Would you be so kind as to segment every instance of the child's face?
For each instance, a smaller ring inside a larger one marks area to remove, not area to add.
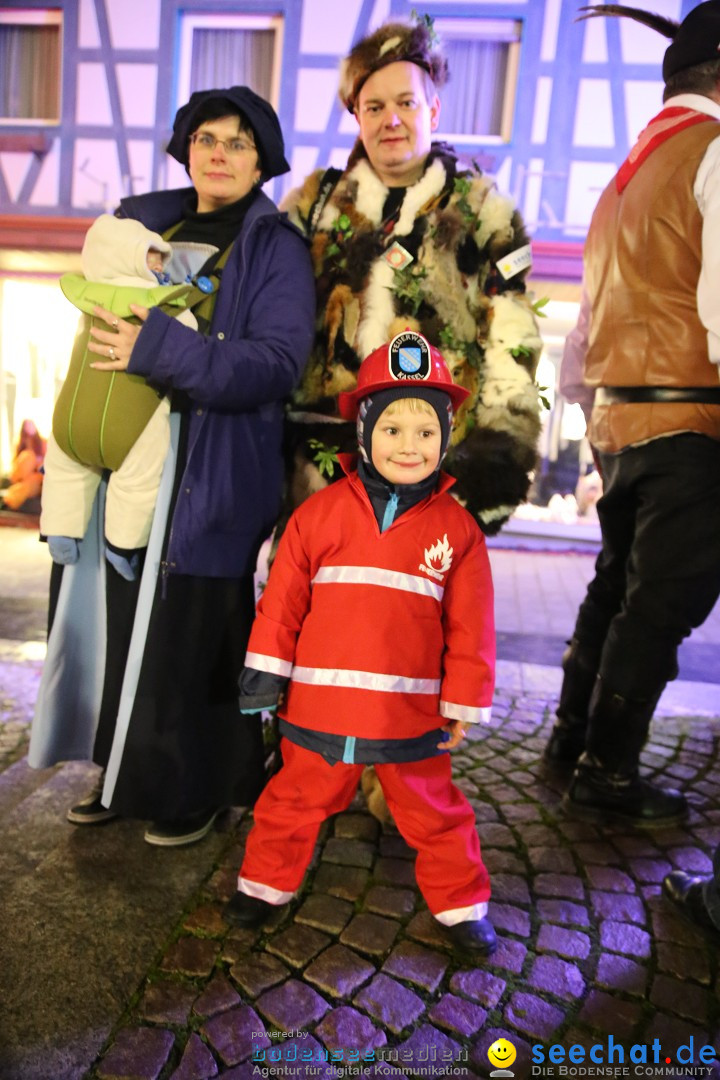
[[[155,249],[149,248],[147,255],[147,266],[150,271],[155,272],[162,272],[164,268],[162,253]]]
[[[372,432],[372,463],[380,474],[392,484],[407,484],[419,482],[430,476],[438,467],[441,449],[441,428],[435,412],[414,412],[401,398],[382,412]]]

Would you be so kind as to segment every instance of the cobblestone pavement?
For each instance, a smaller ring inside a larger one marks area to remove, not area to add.
[[[499,934],[500,948],[488,961],[454,953],[429,915],[414,883],[412,853],[394,830],[383,831],[360,799],[326,825],[302,893],[260,932],[241,931],[227,926],[222,911],[233,890],[249,820],[231,818],[224,825],[210,872],[188,896],[181,917],[119,1014],[84,1080],[197,1080],[218,1076],[248,1080],[254,1076],[344,1077],[362,1068],[370,1075],[486,1077],[489,1073],[488,1046],[503,1036],[516,1048],[515,1077],[611,1075],[589,1058],[591,1049],[625,1076],[720,1076],[714,1052],[705,1052],[703,1070],[693,1072],[703,1046],[720,1047],[717,944],[676,914],[659,893],[663,876],[673,868],[705,872],[720,835],[720,775],[717,718],[686,712],[657,718],[642,762],[649,776],[686,791],[692,807],[683,826],[652,832],[591,825],[563,815],[561,783],[546,776],[539,760],[556,702],[551,694],[499,689],[490,726],[475,730],[454,755],[455,776],[476,810],[484,857],[492,876],[491,916]],[[0,794],[4,772],[24,754],[40,659],[19,649],[15,662],[5,653],[12,678],[0,694]],[[91,832],[99,859],[119,825]],[[554,1043],[574,1057],[555,1055],[554,1073],[544,1064]]]
[[[338,1076],[353,1052],[394,1062],[371,1065],[370,1073],[486,1076],[489,1070],[487,1048],[501,1035],[517,1049],[516,1076],[530,1076],[533,1045],[590,1048],[611,1038],[625,1049],[659,1039],[663,1056],[675,1061],[680,1046],[720,1046],[717,954],[700,933],[673,912],[659,896],[661,879],[672,867],[704,872],[720,832],[717,726],[706,718],[667,718],[657,722],[643,762],[653,776],[686,789],[693,807],[685,826],[646,834],[584,824],[561,815],[559,788],[545,781],[539,761],[553,703],[538,697],[497,694],[491,727],[480,731],[455,754],[456,778],[476,809],[484,855],[493,879],[492,917],[500,935],[500,948],[488,962],[454,955],[432,921],[415,887],[411,853],[397,833],[382,831],[360,802],[328,824],[302,895],[261,932],[238,931],[225,925],[222,907],[232,894],[248,822],[231,831],[219,865],[188,904],[187,912],[128,1007],[88,1076],[110,1080],[125,1078],[191,1080],[219,1076],[248,1079],[270,1064],[271,1047],[282,1046],[285,1062],[274,1067],[277,1075],[289,1075],[288,1054],[312,1051],[313,1062],[291,1065],[295,1076]]]

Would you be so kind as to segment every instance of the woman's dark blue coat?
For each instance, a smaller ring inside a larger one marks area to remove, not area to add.
[[[283,474],[281,450],[284,400],[298,382],[310,351],[314,331],[315,291],[311,260],[304,239],[261,191],[249,207],[243,227],[224,268],[210,330],[206,338],[153,308],[133,348],[128,372],[144,376],[155,387],[185,391],[191,400],[187,459],[172,520],[166,556],[168,573],[211,577],[239,577],[252,572],[259,544],[270,533],[279,512]],[[184,205],[193,188],[129,197],[121,202],[120,214],[137,219],[153,231],[162,232],[182,218]]]

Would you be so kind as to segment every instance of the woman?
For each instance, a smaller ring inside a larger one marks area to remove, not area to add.
[[[16,511],[22,509],[29,500],[38,498],[41,492],[43,480],[42,467],[46,446],[45,441],[39,434],[36,426],[32,420],[26,419],[22,424],[9,477],[10,484],[0,495],[0,505],[4,505],[7,509]]]
[[[118,212],[179,243],[211,245],[215,252],[194,279],[202,290],[218,284],[214,309],[194,308],[202,334],[155,310],[133,307],[137,325],[97,307],[93,349],[96,369],[139,375],[172,398],[173,463],[166,466],[147,553],[141,553],[142,578],[133,582],[110,566],[106,571],[107,630],[105,650],[97,648],[106,635],[79,580],[94,540],[92,521],[78,564],[63,570],[73,581],[60,592],[55,619],[64,625],[51,635],[31,745],[30,763],[40,768],[58,760],[89,756],[107,772],[90,795],[67,813],[72,824],[96,824],[120,815],[155,819],[145,832],[146,841],[166,847],[189,843],[206,835],[221,807],[252,804],[263,786],[263,750],[259,717],[249,726],[237,716],[237,680],[254,611],[253,572],[259,546],[271,530],[278,511],[282,477],[281,447],[283,402],[300,378],[313,339],[314,289],[310,260],[302,238],[258,188],[265,180],[288,171],[278,119],[270,105],[246,87],[196,92],[176,116],[168,152],[186,166],[194,187],[127,198]],[[68,618],[91,624],[85,635],[95,648],[81,648],[65,626]],[[85,678],[65,674],[71,649],[82,662]],[[93,666],[90,655],[100,650],[107,660]]]

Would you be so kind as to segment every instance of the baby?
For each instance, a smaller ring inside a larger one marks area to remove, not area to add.
[[[138,376],[91,370],[86,349],[86,323],[81,322],[69,372],[56,404],[46,455],[40,530],[46,536],[53,561],[70,565],[78,559],[78,543],[85,534],[103,470],[110,469],[105,514],[106,558],[129,581],[136,575],[140,550],[147,545],[160,479],[169,444],[169,401]],[[67,296],[89,316],[97,303],[123,318],[131,317],[129,303],[152,306],[175,292],[172,288],[158,291],[158,287],[171,285],[167,267],[173,251],[170,244],[135,220],[102,215],[89,228],[81,254],[84,280],[68,275],[60,282]],[[182,303],[172,311],[186,325],[196,330],[197,321]]]

